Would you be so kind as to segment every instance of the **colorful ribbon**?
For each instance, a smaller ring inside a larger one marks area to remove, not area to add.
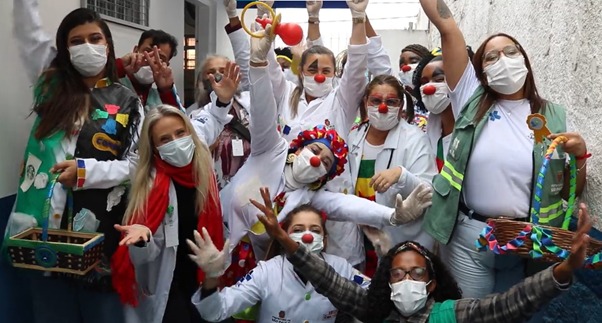
[[[531,225],[527,224],[517,237],[504,245],[500,246],[493,232],[495,227],[489,226],[485,227],[476,242],[476,246],[479,251],[484,251],[488,249],[495,253],[500,255],[517,250],[517,249],[523,245],[528,235],[531,231]]]

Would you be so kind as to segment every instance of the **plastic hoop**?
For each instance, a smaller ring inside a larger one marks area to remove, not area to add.
[[[531,211],[531,222],[536,225],[539,224],[541,202],[541,198],[545,176],[548,170],[550,161],[551,158],[558,145],[566,142],[568,138],[564,136],[559,136],[550,144],[545,154],[543,163],[542,164],[537,177],[536,189],[535,189]],[[567,200],[568,205],[562,225],[562,229],[567,230],[573,213],[576,196],[576,183],[577,173],[576,162],[574,156],[571,156],[570,160],[569,197],[568,202]]]
[[[255,1],[247,4],[242,10],[240,19],[241,21],[241,25],[244,31],[252,37],[257,38],[261,38],[265,37],[265,34],[255,33],[246,26],[244,22],[244,17],[248,9],[254,6],[261,6],[267,9],[272,19],[272,23],[271,36],[275,36],[276,27],[280,22],[278,17],[275,12],[270,6],[263,2],[259,1]]]

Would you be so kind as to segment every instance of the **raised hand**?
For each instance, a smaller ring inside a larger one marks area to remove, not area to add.
[[[553,272],[555,279],[560,283],[565,284],[571,282],[574,271],[583,267],[587,254],[587,249],[589,244],[590,238],[588,234],[592,227],[592,223],[588,213],[587,207],[583,202],[579,206],[579,213],[578,226],[577,230],[574,234],[572,244],[570,256],[565,260],[554,268]]]
[[[584,156],[587,152],[586,144],[582,136],[578,133],[574,132],[569,132],[571,133],[566,133],[552,134],[547,137],[551,140],[553,140],[560,136],[565,136],[568,140],[562,144],[563,149],[566,153],[571,154],[575,156],[580,157]]]
[[[230,18],[238,17],[237,6],[237,1],[235,0],[223,0],[224,5],[228,16]]]
[[[209,74],[208,78],[211,83],[213,91],[215,92],[218,98],[221,103],[229,103],[232,99],[236,93],[241,79],[240,73],[240,69],[238,65],[232,62],[227,62],[224,73],[221,78],[218,82],[213,74]]]
[[[265,6],[259,5],[257,7],[257,16],[261,18],[265,16],[263,15],[270,15],[270,12],[267,10],[268,9],[263,7]],[[275,1],[271,0],[266,1],[264,0],[259,1],[262,2],[269,6],[271,9],[273,6],[274,2]],[[274,18],[273,16],[272,18]]]
[[[425,208],[429,207],[432,203],[432,190],[429,185],[422,183],[413,190],[405,201],[400,194],[397,194],[396,199],[395,211],[391,219],[391,223],[396,225],[408,223],[418,218],[422,215]]]
[[[195,262],[200,269],[205,273],[207,277],[212,278],[220,277],[224,273],[228,266],[229,261],[228,260],[229,255],[228,251],[229,247],[229,241],[227,239],[221,252],[219,251],[214,244],[207,230],[203,226],[202,231],[202,237],[196,229],[194,232],[195,243],[188,239],[187,238],[187,243],[193,253],[189,255],[190,259]]]
[[[323,5],[323,1],[321,0],[309,0],[311,1],[306,1],[306,7],[308,14],[309,18],[319,18],[319,12]]]
[[[132,75],[136,73],[141,67],[145,65],[144,55],[137,52],[135,51],[136,47],[135,46],[132,52],[127,54],[121,58],[124,68],[125,72],[129,75]]]
[[[253,205],[259,209],[263,213],[257,215],[258,219],[264,226],[268,235],[273,238],[277,239],[281,238],[287,234],[280,226],[277,218],[273,211],[272,201],[270,197],[270,193],[268,187],[263,187],[259,189],[263,200],[263,205],[259,202],[252,199],[250,201]]]
[[[159,53],[159,49],[154,45],[152,53],[146,52],[145,51],[144,56],[153,73],[154,80],[156,85],[159,90],[163,91],[170,90],[173,86],[174,80],[171,68],[167,64],[166,62],[162,62]]]
[[[350,9],[352,14],[352,18],[359,18],[364,19],[366,16],[366,9],[368,4],[368,0],[346,0],[347,4]]]
[[[275,35],[271,35],[272,28],[271,24],[268,24],[263,32],[259,32],[259,34],[263,33],[264,37],[261,38],[251,37],[251,53],[250,62],[257,64],[262,64],[266,62],[268,53],[271,49],[274,38]],[[255,29],[259,29],[258,24],[254,23]]]

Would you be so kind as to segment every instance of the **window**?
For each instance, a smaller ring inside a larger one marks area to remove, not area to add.
[[[150,0],[86,0],[86,7],[95,11],[103,15],[125,21],[131,23],[144,26],[149,26],[148,15],[149,17],[149,4]]]
[[[195,70],[196,60],[196,39],[192,36],[186,36],[184,40],[184,69],[187,70]]]

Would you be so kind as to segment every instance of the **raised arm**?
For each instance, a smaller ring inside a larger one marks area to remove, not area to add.
[[[367,36],[369,40],[368,49],[367,67],[370,73],[375,76],[382,75],[393,75],[393,70],[391,66],[389,55],[385,49],[381,38],[376,32],[373,28],[367,16],[366,18],[365,27]]]
[[[464,37],[444,0],[420,0],[421,5],[425,13],[429,19],[435,26],[438,30],[441,36],[441,44],[442,48],[446,82],[452,91],[456,88],[469,62],[469,57],[466,48],[466,43]]]
[[[53,46],[52,38],[43,30],[41,20],[39,15],[38,0],[13,0],[13,33],[17,41],[17,46],[29,80],[34,85],[42,72],[49,67],[51,62],[56,55],[56,50]]]
[[[249,130],[253,139],[251,142],[251,154],[254,155],[262,154],[276,146],[281,137],[277,129],[277,109],[276,102],[274,98],[274,91],[268,75],[272,62],[268,63],[267,56],[274,53],[271,47],[273,40],[271,36],[260,38],[251,38],[251,45],[250,80],[251,81],[250,92],[251,99],[250,103],[249,122],[250,120]],[[266,25],[265,33],[270,36],[271,25]]]
[[[310,0],[312,1],[306,1],[306,7],[308,14],[308,33],[307,37],[308,43],[308,48],[314,45],[322,45],[321,41],[319,13],[323,3],[322,1]]]
[[[344,114],[346,122],[344,129],[348,132],[358,113],[360,102],[367,84],[367,80],[365,75],[367,70],[367,53],[368,49],[365,25],[365,10],[369,0],[348,0],[347,2],[352,14],[352,33],[348,50],[348,60],[345,69],[338,87],[336,91],[336,98],[339,103],[337,108],[341,109]]]
[[[240,91],[247,91],[249,87],[249,61],[250,57],[249,38],[242,28],[242,24],[238,16],[237,5],[237,0],[225,0],[223,1],[229,20],[229,24],[224,27],[230,40],[234,55],[235,61],[240,68],[241,79],[239,87]]]

